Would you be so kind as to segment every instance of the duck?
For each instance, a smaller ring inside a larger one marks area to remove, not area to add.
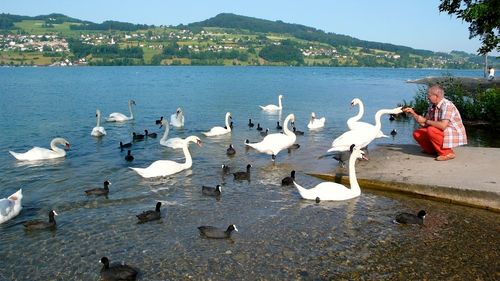
[[[417,215],[409,213],[404,213],[404,212],[397,215],[394,221],[395,223],[404,224],[414,224],[423,225],[424,219],[426,215],[426,214],[425,210],[420,210]]]
[[[258,131],[262,131],[264,129],[260,126],[260,122],[259,124],[258,122],[256,130]]]
[[[397,135],[397,133],[396,129],[393,129],[390,133],[393,138]]]
[[[359,105],[359,111],[357,115],[348,119],[347,122],[348,127],[350,130],[361,129],[365,129],[374,128],[375,126],[371,124],[364,122],[359,121],[362,117],[364,113],[364,106],[362,101],[358,98],[354,98],[351,102],[351,106]],[[379,129],[375,137],[377,138],[388,137]]]
[[[361,148],[365,147],[375,139],[379,133],[381,125],[380,119],[383,114],[398,113],[402,112],[402,107],[397,107],[393,109],[382,109],[378,111],[375,116],[376,124],[375,126],[366,126],[357,128],[353,130],[348,131],[344,133],[338,137],[332,142],[332,147],[326,152],[339,151],[349,151],[351,144],[355,144],[356,146]]]
[[[124,264],[119,264],[119,263],[111,265],[109,259],[106,257],[101,257],[100,262],[104,265],[100,271],[100,276],[101,280],[106,281],[116,281],[120,280],[125,281],[129,281],[136,280],[137,276],[139,272],[134,268],[128,265]]]
[[[310,120],[307,126],[310,129],[318,129],[324,127],[324,126],[326,119],[325,117],[317,118],[315,112],[313,112],[312,111]]]
[[[122,151],[124,148],[130,148],[132,145],[132,143],[125,143],[124,145],[124,143],[120,141],[120,146],[119,146]]]
[[[284,125],[284,134],[278,133],[268,134],[261,142],[253,143],[245,143],[246,146],[252,147],[261,153],[265,153],[271,156],[273,162],[275,160],[276,156],[281,150],[286,149],[295,143],[296,139],[296,135],[288,129],[288,121],[295,121],[295,114],[290,114],[285,118]]]
[[[158,125],[160,125],[163,120],[164,117],[162,116],[159,118],[161,119],[155,120],[155,124]]]
[[[145,134],[144,134],[146,138],[155,138],[157,137],[157,133],[153,132],[151,133],[146,129],[144,130]]]
[[[267,136],[269,132],[269,128],[266,128],[266,130],[261,132],[260,133],[261,136],[263,137]]]
[[[182,110],[179,106],[179,108],[177,108],[176,113],[172,114],[170,124],[174,127],[179,127],[179,128],[184,126],[184,115]]]
[[[263,110],[267,111],[271,111],[282,110],[283,107],[282,104],[283,95],[279,95],[278,98],[278,103],[279,105],[277,106],[273,104],[271,104],[264,106],[259,105],[259,107]]]
[[[22,190],[23,189],[19,189],[18,191],[9,196],[10,197],[0,199],[0,224],[1,224],[15,217],[19,214],[22,209],[22,207],[21,202],[23,197]]]
[[[132,110],[132,105],[136,105],[135,101],[133,100],[129,100],[128,103],[128,105],[130,116],[127,116],[121,113],[116,113],[118,112],[112,113],[106,118],[107,123],[108,122],[122,122],[127,121],[135,119],[134,118]]]
[[[70,149],[70,143],[66,139],[62,138],[54,138],[50,144],[51,149],[44,148],[38,147],[34,147],[28,151],[23,153],[19,153],[11,151],[8,152],[19,161],[32,161],[52,159],[61,158],[66,156],[66,151],[58,147],[57,145],[64,145],[64,149]]]
[[[34,220],[28,221],[23,224],[26,228],[28,230],[37,230],[50,229],[54,230],[57,227],[56,222],[54,216],[55,216],[59,215],[54,211],[56,210],[51,210],[49,213],[49,221]]]
[[[251,119],[249,119],[249,123],[248,124],[249,128],[253,128],[254,127],[254,123],[252,123]]]
[[[107,134],[105,129],[103,128],[105,127],[100,126],[101,113],[99,109],[97,109],[96,112],[97,123],[95,127],[93,129],[90,136],[99,137],[103,136]]]
[[[214,187],[207,186],[203,185],[202,188],[202,194],[210,196],[220,196],[221,194],[221,185],[217,185]]]
[[[155,210],[149,210],[145,211],[140,214],[136,215],[139,221],[139,223],[142,223],[150,221],[157,220],[161,218],[161,213],[160,208],[162,204],[160,203],[162,202],[157,202],[156,205]]]
[[[132,133],[133,137],[133,140],[136,141],[141,141],[145,139],[145,135],[143,134],[138,134],[134,132]]]
[[[361,149],[357,147],[353,144],[351,147],[351,155],[349,159],[349,176],[350,188],[338,183],[332,182],[323,182],[319,184],[312,188],[308,189],[304,188],[294,181],[293,183],[298,190],[300,195],[303,199],[312,200],[317,200],[317,198],[323,201],[337,201],[348,200],[359,196],[361,193],[360,187],[357,181],[355,170],[355,165],[356,159],[360,159],[365,158],[364,153]]]
[[[87,190],[85,190],[85,194],[88,196],[89,195],[95,195],[100,196],[98,195],[103,195],[107,196],[109,193],[109,187],[111,184],[112,183],[108,180],[107,180],[103,182],[103,188],[95,188]]]
[[[247,164],[246,168],[246,172],[240,171],[233,173],[234,179],[235,180],[245,180],[250,181],[250,169],[252,166],[251,164]]]
[[[178,148],[182,148],[184,144],[185,140],[181,138],[178,137],[174,138],[168,138],[169,130],[169,124],[165,121],[163,120],[160,127],[165,126],[165,131],[161,139],[160,140],[160,145],[176,149]]]
[[[188,145],[192,142],[196,144],[201,147],[202,143],[198,137],[193,135],[185,139],[182,148],[186,159],[184,163],[179,163],[174,161],[168,160],[158,160],[149,165],[147,168],[140,168],[128,167],[140,175],[141,177],[146,178],[163,177],[178,173],[184,170],[191,168],[192,164],[192,160],[191,155],[189,151]]]
[[[231,233],[234,231],[238,231],[236,225],[232,224],[231,225],[230,224],[226,230],[225,230],[212,226],[200,226],[198,227],[200,234],[208,238],[219,239],[226,239],[231,237]]]
[[[278,120],[277,123],[276,129],[278,130],[282,130],[283,128],[280,124],[280,123]]]
[[[294,124],[292,124],[292,128],[295,135],[304,135],[304,132],[302,131],[297,130]]]
[[[223,164],[222,167],[222,171],[223,175],[225,174],[229,174],[230,172],[230,167],[227,165]]]
[[[290,153],[291,153],[292,150],[296,150],[296,149],[300,148],[300,144],[296,143],[293,144],[289,147],[287,149],[289,154]]]
[[[134,160],[134,156],[131,155],[131,150],[128,150],[127,153],[126,157],[125,155],[125,160],[128,161],[132,161]]]
[[[226,153],[228,156],[232,156],[235,155],[236,152],[232,144],[230,144],[226,151]]]
[[[288,186],[293,185],[293,183],[295,179],[295,170],[292,170],[290,176],[288,176],[282,179],[281,184],[283,186]]]
[[[225,127],[216,126],[212,128],[211,129],[209,132],[203,132],[204,135],[208,137],[222,135],[227,134],[231,132],[232,127],[229,122],[230,119],[232,119],[231,113],[229,112],[227,112],[225,118]]]

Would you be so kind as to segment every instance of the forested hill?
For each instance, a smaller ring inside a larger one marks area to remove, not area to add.
[[[227,13],[222,13],[214,17],[203,21],[190,24],[187,26],[194,27],[209,27],[232,28],[247,30],[252,32],[269,33],[286,33],[292,35],[297,38],[309,41],[316,41],[328,44],[335,47],[343,46],[350,47],[358,47],[370,49],[376,49],[390,52],[409,53],[425,56],[433,55],[433,51],[413,49],[409,47],[385,43],[366,41],[349,36],[332,33],[327,33],[321,30],[297,24],[284,23],[283,21],[273,21],[244,16]]]

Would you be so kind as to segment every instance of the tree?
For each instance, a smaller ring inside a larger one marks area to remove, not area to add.
[[[469,30],[470,34],[469,39],[477,36],[481,37],[482,45],[478,50],[478,54],[486,54],[495,49],[500,52],[500,40],[499,36],[500,28],[500,1],[496,0],[441,0],[439,7],[439,12],[446,12],[450,15],[455,14],[458,18],[470,23]]]

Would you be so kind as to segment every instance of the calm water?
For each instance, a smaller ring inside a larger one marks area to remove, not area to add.
[[[2,132],[0,140],[0,197],[6,197],[22,186],[24,195],[22,214],[0,226],[0,280],[97,280],[101,266],[98,260],[107,255],[112,261],[124,261],[140,269],[140,280],[210,279],[214,280],[257,279],[496,279],[499,266],[498,215],[490,212],[408,197],[365,190],[359,198],[345,202],[322,202],[318,204],[301,200],[295,188],[282,188],[279,181],[293,169],[297,170],[297,181],[309,187],[321,181],[304,173],[336,167],[334,159],[317,160],[329,147],[333,138],[345,131],[347,118],[358,113],[348,105],[355,96],[363,99],[366,110],[364,120],[372,123],[374,113],[380,108],[392,108],[403,100],[411,100],[419,86],[403,81],[445,73],[439,70],[331,68],[199,67],[89,67],[85,68],[0,68],[0,121]],[[144,167],[159,159],[183,160],[182,152],[158,145],[163,131],[153,124],[161,116],[168,117],[180,106],[184,109],[186,122],[183,130],[171,129],[169,137],[199,135],[204,143],[202,149],[192,144],[193,168],[167,178],[145,180],[127,167]],[[295,113],[297,128],[307,132],[296,139],[301,148],[291,153],[281,152],[273,165],[269,157],[244,148],[244,139],[257,141],[261,138],[256,130],[247,128],[248,118],[275,133],[276,121],[284,119],[288,113]],[[60,136],[70,141],[72,148],[64,160],[27,164],[16,161],[7,150],[24,151],[34,146],[48,147],[51,139]],[[100,139],[89,136],[95,124],[95,111],[98,107],[106,117],[111,112],[128,113],[127,102],[130,98],[136,100],[135,121],[121,124],[103,123],[108,135]],[[225,228],[232,222],[240,229],[230,240],[215,241],[199,237],[197,225],[213,225]],[[391,223],[396,213],[403,211],[415,212],[424,208],[428,214],[425,228],[403,227]],[[382,129],[387,134],[394,128],[399,132],[396,138],[375,141],[379,143],[411,143],[412,124],[408,122],[390,122],[384,117]],[[50,208],[57,211],[58,230],[27,233],[21,223],[33,219],[45,219]],[[128,164],[117,143],[131,141],[131,133],[145,130],[161,134],[158,138],[134,143],[132,150],[135,160]],[[228,164],[234,171],[243,170],[248,162],[253,165],[251,182],[234,182],[231,178],[221,179],[220,164]],[[230,136],[211,138],[202,137],[201,132],[224,125],[224,115],[228,110],[233,114],[234,130]],[[152,208],[158,200],[163,203],[163,219],[158,222],[137,225],[136,214]],[[87,198],[83,191],[92,187],[100,187],[106,178],[112,182],[109,198]],[[311,110],[328,119],[324,129],[310,133],[306,127]],[[284,94],[283,115],[262,113],[258,105],[277,104],[277,94]],[[201,186],[223,183],[222,197],[220,201],[201,195]],[[482,77],[481,71],[450,71],[454,75]],[[225,150],[231,142],[238,152],[232,159],[225,156]]]

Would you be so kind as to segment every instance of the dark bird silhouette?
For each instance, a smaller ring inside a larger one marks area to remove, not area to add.
[[[145,211],[140,214],[136,215],[139,221],[139,223],[142,223],[150,221],[157,220],[161,218],[161,213],[160,209],[161,205],[161,202],[158,202],[157,201],[155,210],[149,210]]]
[[[230,167],[224,164],[222,166],[222,171],[223,175],[225,174],[229,174],[230,172]]]
[[[287,149],[288,153],[291,153],[292,150],[296,150],[296,149],[300,148],[300,144],[295,143],[293,144],[289,147]]]
[[[228,156],[232,156],[235,155],[236,152],[232,144],[230,144],[226,151],[226,153]]]
[[[125,155],[125,160],[128,161],[132,161],[134,160],[134,156],[131,155],[131,150],[128,150],[126,157]]]
[[[423,225],[424,219],[426,215],[426,213],[424,210],[420,210],[417,215],[408,213],[401,213],[397,215],[395,220],[394,221],[394,222],[402,224],[414,224]]]
[[[393,129],[390,133],[393,138],[397,135],[397,133],[396,129]]]
[[[56,223],[54,216],[59,214],[57,214],[54,210],[51,210],[48,215],[49,217],[49,221],[34,220],[28,221],[23,224],[26,228],[27,230],[31,230],[56,229],[57,226]]]
[[[292,170],[291,173],[291,175],[286,177],[282,179],[282,183],[281,181],[282,186],[288,186],[293,185],[293,181],[295,180],[295,170]]]
[[[260,127],[260,123],[258,123],[257,126],[256,130],[260,131],[264,130],[262,129],[264,128]]]
[[[157,137],[157,133],[149,133],[149,132],[146,128],[145,133],[145,135],[146,137],[155,138]]]
[[[246,172],[241,171],[233,173],[234,179],[235,180],[245,180],[250,181],[250,168],[253,166],[250,164],[249,163],[246,167]]]
[[[85,190],[86,195],[106,195],[106,197],[109,193],[109,185],[111,185],[111,182],[108,180],[107,180],[103,182],[104,187],[102,188],[95,188],[87,190]]]
[[[297,130],[295,126],[293,126],[293,131],[295,134],[296,135],[304,135],[304,132],[302,131]]]
[[[130,266],[125,264],[116,264],[110,265],[109,261],[107,257],[102,257],[100,261],[103,265],[102,270],[101,268],[100,274],[101,280],[106,281],[116,281],[120,280],[125,281],[129,281],[136,280],[138,273],[138,271]]]
[[[156,126],[157,125],[161,125],[163,118],[163,116],[161,116],[160,119],[155,121]]]
[[[266,128],[266,130],[262,132],[260,132],[260,135],[264,137],[267,136],[268,132],[269,132],[269,128]]]
[[[395,115],[394,114],[390,114],[389,119],[390,121],[394,121],[395,119]]]
[[[276,129],[279,130],[283,129],[283,127],[281,126],[279,121],[277,121],[277,124]]]
[[[221,194],[221,185],[218,185],[214,187],[206,186],[203,185],[202,188],[202,194],[210,196],[220,196]]]
[[[144,134],[136,134],[134,131],[133,134],[133,140],[135,141],[139,141],[144,140],[145,136]]]
[[[202,226],[198,227],[200,234],[205,236],[208,238],[219,239],[223,239],[230,238],[233,231],[238,231],[235,225],[231,223],[226,230],[223,230],[213,226]]]
[[[254,122],[253,124],[250,118],[249,121],[248,126],[251,128],[255,127],[254,126]]]
[[[132,143],[128,143],[122,144],[124,143],[120,142],[120,149],[123,150],[125,148],[130,148],[132,145]]]

